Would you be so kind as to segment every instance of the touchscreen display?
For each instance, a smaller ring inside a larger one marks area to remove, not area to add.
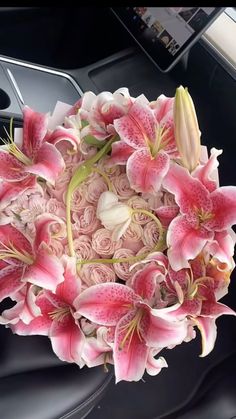
[[[177,61],[180,57],[200,36],[212,22],[225,8],[215,7],[130,7],[118,8],[118,7],[113,10],[137,41],[151,57],[162,71],[168,71]]]

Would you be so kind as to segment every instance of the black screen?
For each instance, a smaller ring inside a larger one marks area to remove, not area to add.
[[[162,71],[168,71],[178,60],[181,56],[200,36],[213,21],[225,8],[215,7],[122,7],[113,8],[114,12],[145,51],[155,62]]]

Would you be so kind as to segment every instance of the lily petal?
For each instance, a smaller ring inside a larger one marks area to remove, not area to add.
[[[145,101],[141,98],[137,98],[135,102],[129,110],[128,114],[118,119],[114,120],[114,126],[121,139],[128,145],[136,149],[147,146],[147,140],[154,141],[156,133],[156,125],[157,123],[153,112]]]
[[[83,349],[82,357],[85,361],[86,364],[89,368],[103,364],[104,364],[105,359],[105,355],[106,357],[106,362],[108,353],[112,354],[112,350],[111,345],[108,345],[107,340],[107,328],[103,327],[99,327],[97,331],[97,337],[87,337],[84,344]],[[110,355],[110,358],[108,362],[112,363],[111,362],[112,360]]]
[[[81,281],[77,274],[76,269],[76,258],[70,257],[64,255],[62,259],[62,262],[64,266],[64,281],[57,286],[56,293],[58,297],[70,306],[72,306],[75,299],[77,298],[81,291]]]
[[[131,187],[137,192],[148,192],[153,193],[158,192],[162,183],[163,179],[167,173],[169,168],[169,156],[163,151],[159,152],[155,158],[152,158],[148,149],[147,148],[143,148],[134,152],[129,158],[127,164],[127,174]]]
[[[1,225],[0,228],[0,248],[3,253],[5,249],[4,245],[9,246],[13,245],[15,249],[21,253],[23,252],[28,254],[31,255],[32,253],[32,247],[30,243],[26,237],[18,230],[14,227],[9,224],[7,225]],[[11,260],[13,260],[12,257]]]
[[[129,226],[131,222],[131,216],[129,220],[128,218],[124,223],[119,225],[115,227],[112,233],[112,240],[114,241],[118,241],[126,231]]]
[[[0,151],[0,176],[3,180],[8,181],[21,181],[28,177],[28,174],[24,171],[26,166],[17,159],[6,151]]]
[[[49,143],[59,147],[59,150],[61,145],[61,144],[65,143],[68,150],[73,149],[73,151],[76,151],[80,143],[80,139],[78,135],[75,130],[71,128],[57,127],[51,134],[47,139]]]
[[[175,199],[180,208],[181,212],[184,214],[192,215],[194,208],[199,209],[206,211],[212,211],[212,206],[209,191],[205,187],[199,180],[194,178],[189,174],[188,170],[174,163],[170,168],[163,182],[163,187],[175,195]]]
[[[36,293],[36,289],[38,288],[33,285],[27,284],[26,285],[26,286],[19,291],[17,297],[13,298],[20,301],[13,307],[14,309],[17,305],[18,306],[19,312],[18,319],[22,320],[25,324],[29,324],[34,318],[40,315],[41,315],[41,311],[39,307],[36,303],[37,298]]]
[[[52,226],[57,224],[62,226],[64,223],[60,218],[50,213],[46,213],[41,215],[40,215],[36,218],[35,223],[36,231],[34,245],[34,250],[36,254],[43,242],[44,243],[48,245],[49,245],[51,241],[52,235],[53,234],[51,230]]]
[[[64,269],[59,259],[55,256],[51,254],[48,254],[46,250],[42,249],[37,254],[34,263],[27,268],[21,281],[28,282],[51,291],[55,292],[56,288],[59,283],[63,282],[64,278],[63,273],[64,273]]]
[[[188,299],[190,300],[185,300],[180,306],[175,309],[177,310],[169,311],[169,312],[165,314],[165,318],[171,320],[182,320],[186,318],[188,316],[193,316],[195,317],[200,315],[201,314],[202,302],[198,299]],[[163,309],[163,313],[164,311],[166,309]]]
[[[125,143],[126,142],[119,140],[121,141],[117,141],[112,144],[112,149],[111,156],[108,161],[108,165],[110,166],[115,165],[124,165],[126,164],[128,159],[134,151],[133,147],[130,146]]]
[[[232,258],[234,254],[234,251],[235,241],[230,233],[226,230],[227,231],[216,232],[212,241],[207,244],[207,249],[210,253],[212,255],[220,261],[220,262],[225,263],[229,266],[229,269],[233,268],[232,267]]]
[[[199,166],[192,172],[192,176],[198,178],[201,182],[208,190],[209,192],[213,192],[219,185],[218,172],[217,167],[218,169],[219,163],[217,157],[222,154],[223,150],[218,150],[212,147],[211,151],[211,155],[208,161],[203,165]]]
[[[146,370],[149,375],[154,376],[160,373],[162,368],[167,368],[168,366],[167,362],[166,362],[165,358],[161,357],[160,357],[156,359],[155,356],[155,355],[160,351],[153,348],[152,347],[149,351],[146,367]]]
[[[74,362],[82,367],[83,365],[81,358],[81,354],[83,349],[84,340],[84,336],[80,328],[79,324],[76,324],[75,320],[70,313],[59,321],[53,320],[49,333],[49,335],[52,345],[53,350],[58,357],[63,361],[70,362]]]
[[[10,202],[28,189],[30,188],[34,188],[35,185],[36,187],[36,180],[34,176],[27,176],[26,178],[22,180],[17,182],[11,182],[10,186],[8,182],[1,182],[0,185],[0,210],[4,209]]]
[[[155,210],[156,214],[160,220],[163,226],[163,227],[168,228],[169,225],[172,220],[177,216],[179,212],[179,207],[176,205],[172,205],[174,206],[162,206],[156,209]]]
[[[160,274],[160,269],[158,269],[158,266],[153,263],[149,263],[149,264],[142,269],[142,270],[135,273],[132,279],[132,286],[135,292],[139,295],[144,299],[150,300],[154,295],[156,287],[157,278]],[[161,272],[162,274],[162,269]]]
[[[185,216],[179,215],[170,223],[169,228],[167,235],[168,252],[168,256],[170,264],[173,270],[177,271],[183,268],[189,268],[189,262],[187,261],[194,259],[201,251],[207,242],[208,240],[212,240],[214,236],[214,233],[206,230],[200,229],[196,229],[189,224]]]
[[[207,222],[207,228],[213,229],[219,231],[225,230],[235,224],[236,224],[236,187],[232,186],[224,186],[219,188],[212,192],[211,196],[212,202],[212,207],[213,205],[212,211],[215,217]]]
[[[92,286],[81,293],[78,298],[74,301],[74,305],[77,311],[75,317],[81,315],[98,324],[106,326],[115,326],[120,319],[129,311],[132,303],[138,299],[133,290],[124,285],[117,283],[106,283]]]
[[[38,152],[42,145],[45,136],[47,132],[47,128],[49,115],[48,114],[40,113],[34,111],[26,105],[23,110],[23,118],[24,122],[23,129],[23,145],[22,150],[24,154],[26,154],[29,158],[33,158],[37,156]]]
[[[115,372],[116,382],[117,383],[122,380],[129,381],[139,381],[142,377],[145,371],[146,364],[149,350],[144,340],[141,340],[136,330],[124,341],[129,325],[132,321],[136,314],[136,310],[130,312],[120,320],[117,326],[115,334],[115,340],[113,352]]]
[[[226,305],[218,302],[207,301],[203,301],[202,305],[201,316],[206,317],[204,316],[210,317],[216,319],[222,315],[232,315],[236,316],[236,312]]]
[[[22,277],[23,271],[21,266],[18,267],[13,265],[9,265],[0,270],[0,301],[1,301],[6,298],[12,296],[24,286],[24,283],[21,281]]]
[[[27,166],[25,168],[25,172],[32,173],[36,175],[41,177],[51,183],[54,184],[59,175],[63,172],[65,165],[64,161],[60,153],[53,144],[44,143],[38,152],[35,158],[33,165]]]
[[[149,313],[149,320],[147,326],[143,325],[143,331],[144,329],[143,335],[148,345],[149,346],[159,348],[167,347],[167,346],[180,344],[186,338],[187,334],[187,324],[186,320],[178,321],[170,321],[164,318],[158,317],[158,314],[154,315],[159,311],[154,309]]]
[[[18,323],[19,319],[19,315],[22,311],[23,307],[23,302],[21,301],[12,307],[12,308],[4,310],[0,316],[0,324],[3,325],[7,325],[14,324]]]
[[[163,94],[161,94],[157,99],[156,101],[151,103],[156,119],[160,124],[164,118],[165,120],[166,118],[166,116],[172,114],[172,119],[173,117],[173,112],[174,98],[170,97],[167,97]]]
[[[52,323],[52,319],[50,318],[49,313],[52,312],[55,308],[51,302],[47,298],[43,292],[37,296],[36,302],[41,311],[41,315],[34,318],[29,324],[25,324],[21,319],[17,324],[11,326],[12,331],[20,335],[45,335],[47,336]]]
[[[206,356],[213,350],[215,343],[217,335],[217,330],[214,318],[204,317],[198,317],[197,319],[193,319],[194,324],[195,323],[199,330],[201,334],[202,340],[202,352],[200,356],[200,357],[204,357]]]

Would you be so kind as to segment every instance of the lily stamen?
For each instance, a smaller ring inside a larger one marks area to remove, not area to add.
[[[0,252],[0,260],[4,260],[6,259],[13,258],[18,260],[28,265],[31,265],[34,261],[31,255],[24,251],[24,250],[21,252],[15,248],[13,244],[9,242],[9,246],[5,245],[4,243],[0,242],[0,246],[1,246],[6,250]]]
[[[56,309],[51,312],[48,313],[50,317],[52,320],[61,321],[69,314],[70,310],[71,309],[67,306],[65,307],[61,307]]]
[[[119,348],[121,351],[124,347],[128,338],[128,350],[130,346],[135,330],[137,333],[138,337],[141,342],[143,341],[143,339],[140,333],[140,323],[143,316],[143,311],[142,309],[138,309],[137,313],[136,313],[134,318],[128,324],[121,327],[121,330],[125,330],[128,329],[127,332],[122,340],[122,341],[119,346]]]
[[[4,128],[5,131],[8,138],[9,142],[7,140],[3,139],[1,139],[3,143],[7,146],[7,151],[12,155],[18,160],[24,164],[27,165],[32,165],[32,161],[20,150],[14,142],[12,130],[13,119],[11,117],[10,126],[10,135],[7,131],[5,127]]]
[[[171,140],[169,139],[163,141],[164,136],[165,136],[170,129],[170,127],[166,127],[164,124],[163,126],[159,127],[157,131],[155,143],[152,147],[150,143],[150,145],[151,153],[153,158],[155,158],[159,151],[164,148],[168,143]]]

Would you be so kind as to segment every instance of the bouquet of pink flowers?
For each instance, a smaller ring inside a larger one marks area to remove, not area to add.
[[[103,92],[97,95],[87,91],[74,107],[58,102],[52,115],[39,113],[25,106],[23,128],[13,129],[12,124],[0,152],[0,300],[9,297],[16,304],[0,313],[0,323],[20,335],[47,335],[51,341],[53,350],[61,360],[91,367],[103,364],[114,364],[116,380],[137,381],[141,379],[145,371],[151,375],[157,375],[167,364],[162,356],[157,357],[164,348],[172,349],[177,345],[195,339],[197,327],[202,335],[202,356],[206,356],[214,347],[216,336],[216,319],[223,314],[236,315],[234,311],[219,301],[227,292],[234,263],[233,259],[235,236],[231,227],[236,221],[236,186],[219,187],[217,157],[223,152],[212,147],[209,157],[206,147],[200,145],[200,133],[193,102],[187,90],[179,86],[174,99],[162,95],[150,103],[143,94],[135,99],[129,95],[128,89],[122,88],[113,93]]]

